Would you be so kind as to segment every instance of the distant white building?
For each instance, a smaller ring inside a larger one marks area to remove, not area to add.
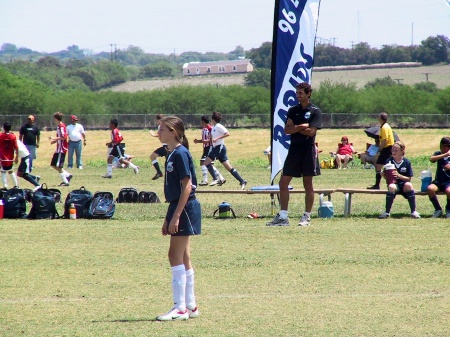
[[[222,61],[208,62],[195,62],[185,63],[183,66],[183,76],[207,75],[212,74],[224,74],[243,73],[247,73],[252,72],[254,68],[249,59],[243,59],[241,60]]]

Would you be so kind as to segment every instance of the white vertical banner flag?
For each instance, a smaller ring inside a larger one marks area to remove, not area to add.
[[[288,109],[298,103],[296,96],[296,84],[304,82],[311,83],[311,76],[313,65],[313,59],[320,4],[320,0],[276,0],[274,18],[274,28],[272,50],[271,85],[271,101],[272,123],[271,136],[272,156],[271,179],[272,184],[275,177],[282,169],[290,143],[290,136],[283,133]]]

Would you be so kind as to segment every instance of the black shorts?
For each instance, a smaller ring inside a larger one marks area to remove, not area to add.
[[[4,165],[2,164],[1,166],[3,171],[8,171],[12,170],[13,166],[12,162],[10,165],[8,161],[8,164]]]
[[[430,184],[433,184],[437,186],[439,191],[441,192],[445,192],[445,191],[450,185],[450,181],[442,183],[436,180],[435,180]]]
[[[287,176],[294,177],[313,176],[317,176],[321,174],[319,162],[315,144],[299,143],[290,146],[283,168],[282,175]]]
[[[388,159],[391,157],[392,153],[391,151],[392,147],[393,146],[390,146],[386,147],[381,150],[377,160],[376,164],[385,165]]]
[[[154,151],[154,153],[155,153],[160,157],[166,157],[168,152],[167,151],[167,147],[165,146],[163,146],[159,148]]]
[[[21,161],[18,168],[18,172],[26,173],[30,173],[30,156],[26,156],[26,157],[21,158]]]
[[[179,226],[177,234],[171,234],[174,236],[184,236],[197,235],[201,234],[201,206],[198,200],[194,197],[188,200],[180,217],[179,222]],[[169,224],[178,204],[178,201],[174,201],[169,204],[168,210],[166,216],[167,223]]]
[[[212,160],[218,159],[220,162],[221,163],[222,163],[228,160],[226,147],[223,143],[222,145],[213,146],[210,150],[208,154],[208,157]]]
[[[205,147],[203,148],[203,152],[202,156],[200,160],[201,162],[206,160],[206,158],[207,158],[210,151],[212,147],[210,146]]]
[[[60,167],[58,168],[63,168],[65,159],[65,153],[54,153],[51,162],[51,166]]]
[[[120,145],[122,144],[118,144],[113,146],[111,151],[109,155],[120,159],[124,158],[124,151],[123,146]]]

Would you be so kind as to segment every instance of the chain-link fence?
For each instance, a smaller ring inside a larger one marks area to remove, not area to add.
[[[108,129],[110,119],[115,118],[119,121],[119,129],[133,129],[156,128],[155,119],[155,115],[141,114],[95,115],[90,115],[77,115],[79,121],[87,130],[104,129]],[[399,114],[394,115],[389,115],[389,124],[394,128],[450,128],[449,119],[450,115],[424,114],[417,115]],[[365,114],[323,114],[323,128],[360,128],[372,126],[378,124],[378,114],[369,115]],[[229,128],[270,128],[270,116],[266,115],[238,115],[228,114],[223,116],[222,124]],[[27,122],[27,115],[4,115],[0,117],[1,124],[6,121],[10,121],[13,130],[19,130],[21,126]],[[53,130],[56,126],[51,115],[36,115],[35,124],[42,130]],[[185,123],[187,128],[197,128],[200,124],[200,115],[185,114],[187,115],[178,115]],[[63,121],[68,124],[70,123],[70,115],[65,115]]]

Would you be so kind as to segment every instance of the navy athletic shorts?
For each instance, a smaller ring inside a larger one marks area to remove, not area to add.
[[[168,152],[167,151],[167,147],[165,146],[163,146],[159,148],[154,151],[154,153],[155,153],[160,157],[166,157]]]
[[[222,163],[228,160],[227,155],[227,151],[225,146],[224,144],[222,145],[213,146],[209,152],[208,157],[213,160],[217,159]]]
[[[321,174],[319,162],[315,144],[299,143],[290,146],[284,165],[282,174],[285,176],[295,177],[312,176],[317,176]]]
[[[171,234],[174,236],[180,236],[201,235],[201,206],[198,200],[194,197],[190,197],[184,208],[179,220],[179,226],[177,234]],[[169,224],[178,204],[178,200],[170,202],[166,216],[167,223]]]

